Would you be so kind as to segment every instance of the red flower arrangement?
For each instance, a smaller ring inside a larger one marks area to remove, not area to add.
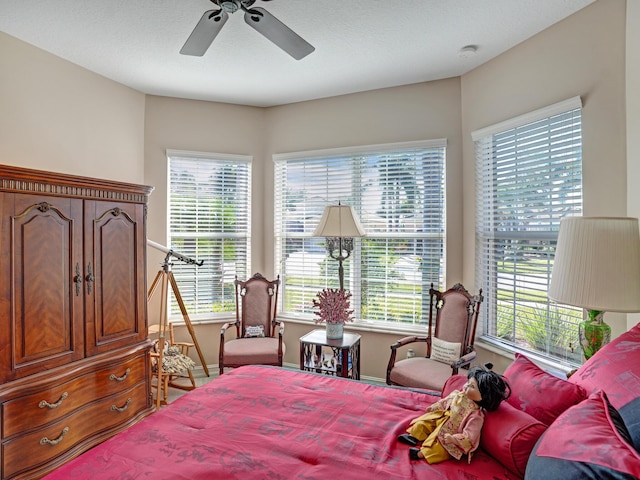
[[[318,318],[315,319],[315,323],[320,323],[325,322],[328,324],[338,324],[353,321],[352,315],[354,311],[350,309],[350,301],[351,293],[345,290],[335,289],[325,289],[317,294],[317,299],[313,299],[313,306],[320,310],[314,313]]]

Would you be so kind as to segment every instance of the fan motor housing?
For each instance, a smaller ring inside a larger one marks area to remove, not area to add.
[[[220,0],[218,4],[222,9],[228,13],[233,13],[240,9],[240,1],[238,0]]]

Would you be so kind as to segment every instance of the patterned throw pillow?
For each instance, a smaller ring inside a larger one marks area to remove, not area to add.
[[[550,425],[562,413],[570,407],[579,403],[587,397],[584,388],[557,377],[543,370],[522,354],[516,354],[514,362],[508,366],[504,373],[504,377],[508,380],[512,392],[507,401],[516,408],[527,413],[546,425]]]
[[[552,478],[560,478],[564,480],[601,479],[640,479],[640,455],[627,442],[628,434],[615,410],[608,402],[604,393],[600,391],[591,395],[588,399],[564,412],[545,432],[536,446],[528,462],[524,480],[548,480]]]
[[[258,325],[256,326],[247,326],[245,330],[245,334],[244,337],[246,338],[261,337],[265,337],[264,330],[264,326],[262,325]]]
[[[569,378],[569,382],[582,386],[589,393],[600,390],[607,392],[609,399],[614,407],[618,410],[631,435],[636,451],[640,452],[640,376],[639,372],[640,358],[640,323],[631,329],[613,340],[607,344],[585,363]]]
[[[454,363],[456,361],[460,358],[461,343],[448,342],[435,337],[432,337],[431,352],[430,358],[437,361],[448,364]]]

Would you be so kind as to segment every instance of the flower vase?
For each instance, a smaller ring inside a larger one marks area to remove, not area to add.
[[[342,339],[344,331],[344,323],[326,323],[326,339]]]

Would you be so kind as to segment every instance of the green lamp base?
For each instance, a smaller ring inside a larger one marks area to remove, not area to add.
[[[588,310],[588,318],[579,324],[579,328],[580,344],[584,354],[585,359],[589,359],[604,345],[610,341],[611,335],[611,327],[605,323],[603,317],[605,312],[596,310]]]

